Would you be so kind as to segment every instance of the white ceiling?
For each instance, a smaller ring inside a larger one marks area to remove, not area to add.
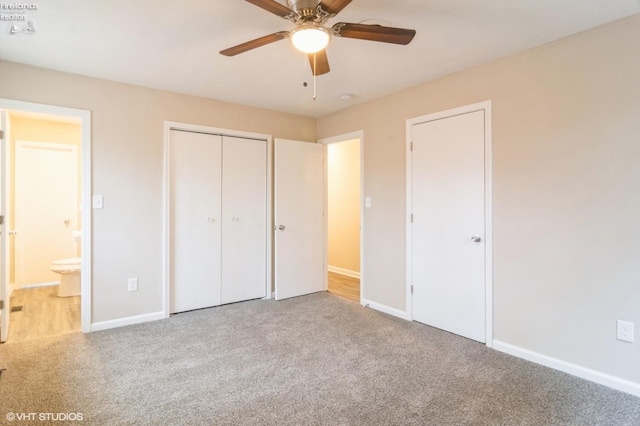
[[[640,12],[640,0],[355,0],[326,25],[338,22],[372,23],[417,29],[417,34],[411,45],[403,46],[358,40],[334,38],[327,50],[332,72],[317,78],[317,100],[312,100],[313,82],[307,59],[285,40],[232,57],[220,56],[219,50],[277,31],[293,29],[293,24],[242,0],[57,0],[37,2],[39,9],[25,13],[37,28],[34,34],[9,34],[10,21],[0,21],[0,59],[145,86],[316,117],[402,89],[539,45]],[[340,94],[353,94],[352,101],[340,101]]]

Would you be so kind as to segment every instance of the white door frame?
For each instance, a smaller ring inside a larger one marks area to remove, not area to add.
[[[485,118],[485,156],[484,160],[485,174],[485,313],[485,336],[486,346],[493,347],[493,249],[492,210],[492,185],[493,181],[492,172],[492,104],[490,100],[413,118],[406,121],[406,261],[406,309],[408,317],[413,321],[413,307],[411,290],[412,280],[412,226],[411,217],[413,209],[412,204],[412,178],[413,174],[412,161],[412,131],[414,125],[482,110]]]
[[[265,299],[270,299],[272,295],[272,235],[273,231],[272,212],[272,188],[273,140],[271,135],[262,134],[184,123],[169,121],[164,121],[163,182],[163,276],[162,280],[163,286],[163,311],[165,319],[170,317],[170,285],[169,281],[170,273],[170,248],[171,244],[170,237],[170,173],[169,154],[171,130],[195,132],[233,137],[263,140],[267,142],[267,178],[266,187],[267,191],[266,246],[266,295]]]
[[[321,139],[317,142],[326,145],[343,142],[355,139],[360,139],[360,303],[365,304],[364,292],[365,284],[364,261],[364,243],[365,239],[364,212],[365,207],[364,198],[364,131],[361,130],[335,136]],[[324,243],[325,247],[324,254],[324,263],[325,267],[324,278],[325,282],[324,284],[325,292],[328,288],[328,189],[328,161],[325,161],[325,170],[324,183],[325,181],[324,198]],[[325,158],[328,158],[326,154],[327,149],[325,146]]]
[[[18,111],[67,117],[79,119],[81,124],[81,163],[82,197],[81,272],[81,328],[83,333],[91,332],[92,310],[92,211],[91,198],[92,194],[91,145],[91,111],[15,100],[0,98],[0,110]]]
[[[8,177],[12,172],[10,158],[11,156],[9,140],[10,131],[9,127],[8,115],[6,111],[0,109],[0,131],[5,132],[2,136],[2,143],[0,155],[0,171],[0,215],[3,215],[3,222],[0,226],[0,295],[3,299],[3,304],[0,315],[0,343],[6,342],[10,329],[10,325],[11,295],[13,290],[13,286],[10,281],[10,272],[9,268],[10,262],[9,247],[10,237],[9,235],[10,211],[7,206],[9,183]]]

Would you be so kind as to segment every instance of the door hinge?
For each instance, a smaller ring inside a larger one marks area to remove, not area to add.
[[[4,216],[2,215],[0,215],[0,225],[4,224]]]
[[[411,295],[415,294],[414,293],[414,287],[415,286],[411,285]]]
[[[3,310],[4,308],[4,300],[0,300],[0,310]]]
[[[414,219],[413,213],[411,213],[410,218],[411,223],[413,223]]]
[[[413,152],[413,142],[410,142],[410,151]]]
[[[4,130],[0,130],[0,139],[4,139]]]

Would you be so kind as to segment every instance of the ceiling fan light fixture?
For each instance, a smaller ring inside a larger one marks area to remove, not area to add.
[[[309,54],[318,52],[326,48],[331,39],[331,35],[327,29],[314,23],[307,23],[309,24],[304,24],[291,31],[290,35],[290,39],[295,48],[305,53]]]

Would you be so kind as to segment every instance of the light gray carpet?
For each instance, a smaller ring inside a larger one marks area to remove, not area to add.
[[[0,368],[7,368],[0,378],[0,424],[5,421],[6,412],[83,413],[83,424],[110,425],[130,424],[153,425],[209,424],[220,425],[632,425],[640,425],[640,399],[500,353],[476,343],[427,326],[397,319],[326,293],[322,293],[283,301],[253,301],[177,315],[167,320],[85,335],[75,334],[0,346]]]

